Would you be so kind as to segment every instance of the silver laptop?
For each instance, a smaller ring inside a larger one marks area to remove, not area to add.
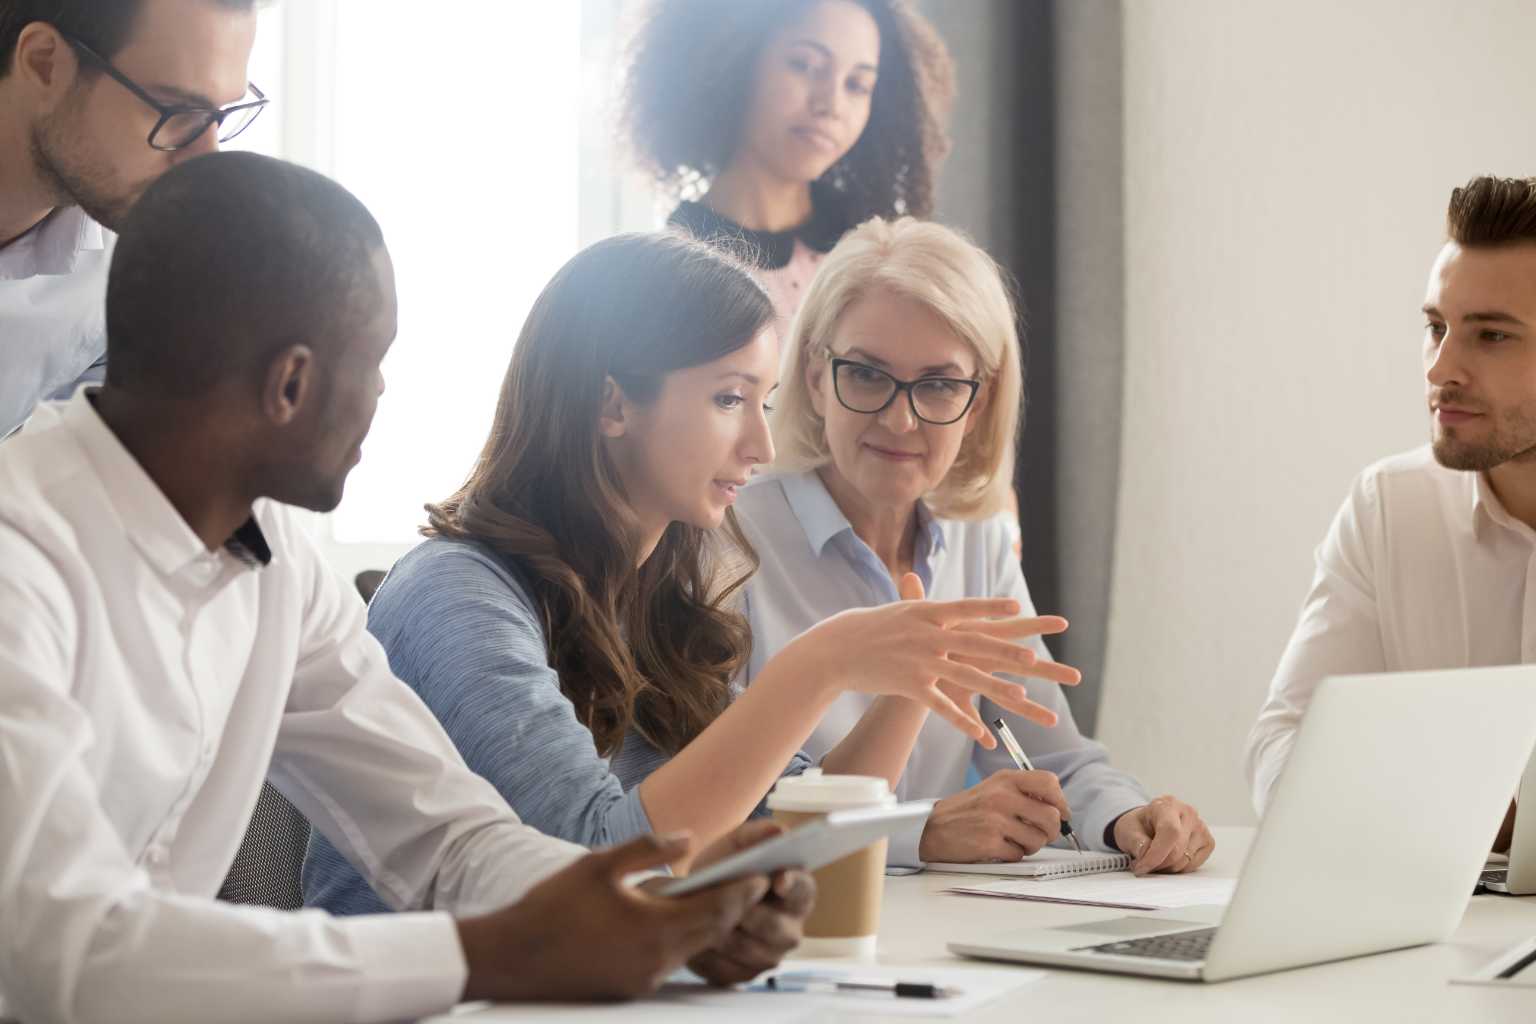
[[[1518,803],[1526,808],[1523,814],[1517,810],[1507,863],[1488,863],[1479,880],[1480,886],[1487,891],[1500,894],[1521,896],[1536,893],[1536,753],[1527,764],[1519,786]]]
[[[1022,930],[948,944],[950,950],[963,956],[1211,982],[1441,941],[1457,927],[1536,739],[1536,665],[1496,668],[1331,678],[1318,687],[1223,917],[1217,907],[1114,916],[1071,926]]]

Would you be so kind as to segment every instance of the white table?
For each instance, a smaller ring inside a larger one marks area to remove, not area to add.
[[[1052,969],[1047,978],[991,1004],[973,1020],[1065,1024],[1069,1022],[1111,1022],[1178,1021],[1182,1023],[1285,1020],[1314,1024],[1335,1021],[1410,1021],[1493,1024],[1536,1021],[1536,990],[1513,991],[1447,984],[1447,978],[1471,972],[1521,940],[1536,935],[1536,897],[1475,896],[1460,927],[1447,943],[1209,985]],[[1121,912],[947,894],[940,890],[982,876],[925,874],[888,880],[880,932],[879,959],[883,964],[956,964],[944,947],[949,940],[1011,929],[1074,923]],[[1251,828],[1217,828],[1218,849],[1202,871],[1219,876],[1235,877],[1252,834]]]
[[[1139,1024],[1171,1020],[1183,1024],[1282,1021],[1316,1024],[1371,1021],[1499,1024],[1536,1023],[1536,990],[1507,990],[1447,984],[1450,977],[1469,973],[1513,945],[1536,934],[1536,898],[1475,896],[1461,925],[1446,943],[1210,985],[1053,969],[1047,977],[998,1000],[965,1019],[1029,1024]],[[947,941],[1013,929],[1075,923],[1119,911],[947,894],[940,890],[985,877],[929,873],[887,878],[879,941],[878,961],[887,965],[913,965],[912,978],[921,979],[923,965],[982,965],[986,962],[952,957],[945,948]],[[1251,828],[1217,828],[1218,850],[1202,871],[1218,876],[1236,876],[1252,834]],[[502,1019],[534,1020],[547,1015],[549,1008],[523,1007]],[[604,1020],[646,1015],[637,1008],[611,1007]],[[988,963],[987,968],[1002,971],[1036,968]],[[848,1020],[877,1021],[883,1018],[862,1014]]]

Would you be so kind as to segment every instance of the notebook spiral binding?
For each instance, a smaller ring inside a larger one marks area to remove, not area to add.
[[[1051,865],[1048,869],[1039,873],[1035,878],[1041,880],[1054,878],[1103,873],[1107,871],[1122,870],[1128,868],[1131,858],[1122,854],[1100,854],[1102,855],[1085,857],[1083,863],[1074,864],[1064,863]]]

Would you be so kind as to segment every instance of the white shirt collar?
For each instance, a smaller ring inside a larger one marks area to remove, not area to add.
[[[854,529],[814,469],[800,473],[786,474],[779,479],[787,501],[804,531],[814,553],[819,557],[832,539],[844,533],[852,534]],[[917,503],[919,545],[918,556],[927,556],[944,550],[945,542],[942,527],[923,501]],[[925,539],[926,547],[920,542]]]
[[[1472,523],[1475,538],[1484,540],[1484,532],[1490,523],[1526,536],[1531,535],[1530,527],[1513,517],[1503,505],[1485,472],[1479,471],[1471,474],[1474,480],[1471,489]]]
[[[65,404],[59,426],[71,431],[112,500],[112,506],[126,536],[161,575],[172,576],[210,554],[202,541],[96,411],[88,396],[97,389],[85,385]],[[230,538],[225,547],[248,564],[264,565],[271,560],[270,550],[253,517]]]
[[[64,275],[73,272],[81,253],[103,251],[107,246],[109,234],[80,208],[73,206],[57,208],[28,232],[0,250],[0,280],[22,280],[37,276]]]

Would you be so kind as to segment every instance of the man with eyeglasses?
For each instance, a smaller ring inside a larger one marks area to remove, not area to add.
[[[247,127],[268,101],[245,77],[256,30],[256,0],[0,0],[0,343],[0,439],[17,429],[42,399],[70,392],[78,383],[102,378],[105,354],[104,295],[114,233],[139,195],[160,175],[186,158],[209,152]]]

